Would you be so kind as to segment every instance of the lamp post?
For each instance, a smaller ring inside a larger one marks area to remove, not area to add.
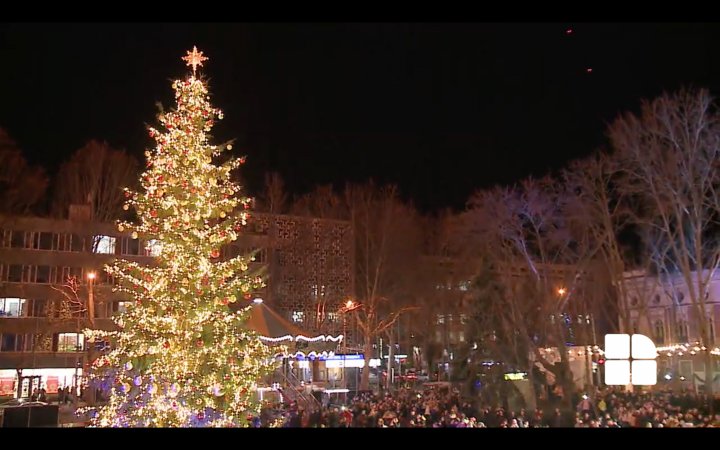
[[[348,350],[347,341],[347,313],[355,310],[361,307],[361,304],[350,299],[345,302],[343,307],[338,310],[338,313],[342,314],[343,320],[343,360],[343,384],[346,389],[347,387],[347,367],[345,366],[346,356]]]
[[[95,326],[94,325],[94,281],[97,275],[95,271],[87,272],[88,288],[88,314],[91,325]]]
[[[87,273],[86,277],[88,281],[88,315],[90,324],[94,329],[94,317],[95,313],[94,302],[94,282],[97,276],[96,272],[92,271]],[[87,399],[90,404],[94,406],[95,400],[95,396],[96,390],[88,384],[88,391],[89,395]],[[85,351],[88,363],[92,360],[92,352],[94,343],[89,343],[88,347]]]

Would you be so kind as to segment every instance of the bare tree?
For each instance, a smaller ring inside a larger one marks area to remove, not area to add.
[[[411,306],[414,290],[413,270],[419,262],[422,246],[422,235],[416,210],[400,201],[396,186],[377,187],[372,182],[364,185],[347,185],[344,198],[352,221],[355,240],[356,282],[357,299],[362,306],[353,312],[360,331],[365,355],[371,355],[375,338],[389,331],[401,315],[416,308]],[[369,358],[366,359],[361,378],[361,390],[369,387]],[[389,361],[394,360],[391,350]]]
[[[0,213],[11,215],[20,215],[27,214],[43,200],[48,183],[48,178],[42,168],[29,166],[16,144],[4,130],[0,128]]]
[[[285,190],[284,182],[280,174],[276,172],[265,173],[264,184],[264,188],[262,193],[257,200],[256,207],[258,211],[266,212],[272,214],[282,214],[286,213],[288,199],[288,195]]]
[[[646,250],[651,257],[660,275],[669,281],[675,278],[681,279],[686,287],[700,340],[708,350],[705,356],[705,385],[707,393],[713,396],[713,362],[710,350],[714,342],[711,330],[712,305],[708,305],[710,286],[720,264],[720,243],[718,239],[718,220],[720,212],[720,173],[717,168],[720,157],[720,117],[713,107],[713,100],[706,90],[682,90],[674,94],[665,94],[651,102],[643,102],[639,115],[627,114],[617,119],[609,128],[610,139],[621,160],[631,182],[625,185],[626,193],[639,196],[642,201],[639,220],[646,234]]]
[[[130,187],[136,182],[138,167],[137,160],[124,151],[112,149],[107,143],[92,140],[72,156],[70,160],[62,165],[57,176],[55,184],[55,194],[52,207],[54,215],[62,218],[66,215],[70,205],[89,204],[91,208],[93,220],[104,222],[111,222],[121,217],[123,213],[124,195],[123,188]]]
[[[565,393],[565,398],[569,400],[574,387],[568,360],[566,319],[586,311],[585,298],[593,255],[588,233],[585,228],[574,222],[568,212],[568,199],[564,187],[550,178],[538,180],[526,180],[518,187],[509,189],[501,188],[476,193],[469,202],[469,208],[463,215],[463,231],[459,235],[465,242],[466,249],[488,259],[495,273],[502,292],[501,305],[494,308],[500,318],[495,321],[503,327],[500,339],[511,344],[515,360],[533,374],[529,364],[532,359],[555,376]],[[546,346],[557,347],[560,360],[556,361],[542,350]]]
[[[326,219],[334,219],[347,220],[349,216],[347,205],[342,197],[336,194],[332,185],[322,185],[316,187],[313,191],[300,197],[295,200],[291,209],[291,214],[316,217]]]
[[[595,313],[605,318],[610,325],[620,320],[618,332],[633,329],[631,308],[647,321],[648,328],[652,328],[648,311],[651,291],[633,289],[632,293],[628,292],[628,284],[624,282],[629,270],[649,271],[652,260],[634,252],[630,242],[623,242],[620,237],[623,232],[633,237],[627,240],[637,240],[637,195],[632,195],[626,187],[629,181],[620,161],[610,153],[598,152],[585,159],[572,162],[567,170],[563,170],[563,179],[569,200],[568,212],[579,225],[586,228],[589,234],[590,244],[594,249],[598,263],[594,271],[594,275],[606,279],[610,288],[604,291],[606,297],[593,308]],[[636,304],[632,305],[624,299],[637,298]]]

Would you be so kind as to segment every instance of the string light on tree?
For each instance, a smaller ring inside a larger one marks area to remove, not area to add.
[[[219,248],[237,239],[249,217],[247,206],[250,202],[229,175],[243,163],[242,159],[231,159],[219,165],[213,161],[231,146],[208,144],[208,134],[216,122],[222,118],[222,112],[210,105],[206,82],[195,75],[196,68],[208,59],[195,48],[184,59],[193,70],[191,77],[174,81],[176,108],[158,116],[163,129],[150,128],[149,133],[156,142],[155,150],[146,152],[148,169],[141,175],[139,192],[125,191],[127,206],[137,212],[139,221],[119,223],[118,228],[147,243],[146,247],[156,259],[152,268],[121,259],[105,270],[120,281],[117,289],[133,298],[126,311],[115,317],[117,332],[85,331],[90,338],[110,340],[114,350],[94,361],[92,377],[108,381],[111,385],[109,403],[93,412],[92,424],[98,426],[180,427],[195,426],[247,426],[247,415],[259,412],[253,389],[257,381],[275,368],[274,352],[244,325],[249,317],[249,305],[236,311],[230,306],[264,285],[261,276],[249,272],[250,254],[222,260]]]

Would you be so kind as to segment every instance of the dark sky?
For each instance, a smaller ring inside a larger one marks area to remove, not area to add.
[[[243,175],[256,193],[265,171],[279,171],[292,192],[304,192],[316,184],[375,179],[399,184],[404,195],[425,210],[447,206],[462,207],[473,190],[499,183],[510,183],[530,174],[540,175],[603,144],[605,126],[620,112],[638,107],[641,100],[684,85],[707,87],[715,94],[720,93],[720,61],[716,55],[720,37],[720,25],[692,24],[388,24],[24,24],[0,25],[0,123],[18,142],[31,161],[52,169],[91,137],[105,140],[140,156],[151,143],[144,126],[155,121],[156,101],[172,106],[173,94],[169,80],[187,74],[180,57],[195,44],[210,57],[203,72],[210,78],[214,104],[224,110],[226,119],[213,130],[218,142],[237,137],[237,153],[249,156]]]

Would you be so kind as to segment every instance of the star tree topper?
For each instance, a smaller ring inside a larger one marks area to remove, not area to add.
[[[187,51],[187,56],[181,58],[185,61],[187,66],[192,66],[193,70],[193,75],[195,75],[197,65],[198,66],[203,66],[203,61],[210,59],[203,55],[202,51],[198,52],[196,46],[194,46],[192,52]]]

